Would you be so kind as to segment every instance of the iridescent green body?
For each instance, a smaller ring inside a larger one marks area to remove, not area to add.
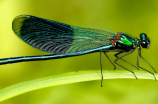
[[[0,59],[0,65],[4,64],[22,62],[43,60],[56,59],[68,57],[77,56],[94,52],[100,52],[100,57],[102,52],[104,53],[109,60],[113,65],[115,70],[116,67],[108,57],[105,52],[113,51],[118,53],[114,54],[117,59],[114,60],[114,63],[120,66],[134,74],[135,77],[137,78],[134,73],[134,72],[126,68],[118,63],[116,62],[120,59],[124,61],[138,69],[139,68],[140,68],[154,75],[154,74],[146,69],[139,66],[139,57],[140,57],[148,63],[152,68],[155,72],[156,72],[152,66],[142,57],[140,52],[141,46],[144,48],[148,48],[150,44],[150,42],[146,34],[145,33],[141,33],[140,35],[140,39],[134,38],[128,35],[123,33],[119,33],[115,34],[116,33],[112,32],[106,30],[93,28],[74,26],[46,19],[33,16],[29,15],[21,15],[16,17],[13,21],[12,26],[14,33],[25,42],[31,46],[35,48],[52,54],[48,55],[30,56],[15,57],[11,58]],[[137,67],[133,65],[127,61],[121,58],[133,52],[137,47],[138,49]],[[117,56],[122,53],[123,53],[126,52],[123,56]],[[102,62],[101,64],[101,74],[102,72]],[[102,81],[103,79],[103,74],[102,76]],[[101,56],[100,58],[100,62],[101,60]]]
[[[119,47],[117,48],[125,51],[128,51],[132,49],[137,48],[135,47],[139,44],[137,44],[137,39],[135,38],[133,38],[127,35],[127,34],[122,33],[118,33],[116,34],[121,36],[120,37],[117,41],[116,47]]]
[[[122,36],[120,40],[118,40],[118,42],[128,46],[133,46],[133,44],[135,41],[135,39],[128,36],[129,35],[124,34],[120,35]]]

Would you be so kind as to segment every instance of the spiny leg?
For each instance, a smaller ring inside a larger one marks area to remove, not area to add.
[[[129,64],[139,70],[139,68],[127,61],[121,58],[121,60]],[[120,53],[116,53],[114,56],[117,58],[119,58],[118,55],[124,52],[118,52]]]
[[[139,66],[139,57],[140,57],[153,69],[155,73],[156,73],[155,69],[149,64],[149,62],[144,59],[141,55],[141,49],[142,48],[138,47],[138,51],[137,62],[137,66],[142,69],[148,72],[154,76],[154,77],[157,82],[157,79],[155,75],[154,75],[155,74],[151,72],[146,69]]]
[[[120,66],[122,67],[133,74],[134,75],[136,79],[138,79],[133,71],[130,70],[120,64],[117,63],[117,61],[123,57],[124,57],[129,54],[133,52],[135,49],[132,50],[125,54],[121,56],[114,60],[114,64],[115,63]],[[120,52],[117,54],[121,53],[123,52]]]
[[[114,67],[114,71],[116,68],[116,67],[112,61],[110,59],[105,52],[103,52],[108,59]]]

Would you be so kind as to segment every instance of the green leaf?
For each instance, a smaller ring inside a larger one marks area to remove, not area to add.
[[[100,71],[93,70],[89,70],[87,71],[79,71],[66,73],[57,75],[53,75],[48,77],[41,78],[29,81],[19,83],[8,87],[0,90],[0,102],[15,96],[31,91],[39,89],[48,87],[53,86],[61,85],[74,83],[88,81],[97,80],[101,80],[101,76]],[[131,73],[125,70],[126,71],[121,71],[117,70],[107,71],[105,70],[103,71],[104,79],[113,79],[126,78],[135,79],[134,75]],[[140,79],[150,79],[154,80],[154,76],[149,73],[142,71],[135,71],[135,73],[139,80]],[[158,75],[158,74],[155,74],[156,78]]]

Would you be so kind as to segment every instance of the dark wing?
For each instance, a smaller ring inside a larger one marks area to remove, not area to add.
[[[115,33],[100,29],[90,28],[74,26],[72,26],[58,22],[29,15],[20,15],[13,20],[12,27],[15,34],[28,44],[40,50],[51,53],[56,54],[62,54],[79,52],[91,50],[99,47],[104,46],[111,45],[111,39],[115,38]]]

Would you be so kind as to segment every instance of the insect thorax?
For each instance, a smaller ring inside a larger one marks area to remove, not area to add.
[[[120,38],[117,37],[116,45],[115,48],[118,49],[126,51],[128,51],[132,49],[136,48],[139,43],[139,40],[137,39],[135,39],[131,37],[130,36],[123,33],[117,33],[117,36],[119,36]]]

